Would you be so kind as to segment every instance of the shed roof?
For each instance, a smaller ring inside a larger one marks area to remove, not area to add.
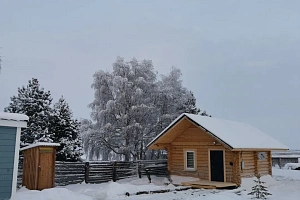
[[[5,120],[20,121],[28,121],[29,119],[29,117],[27,115],[15,113],[0,112],[0,120]]]
[[[23,128],[27,126],[27,121],[29,120],[28,116],[27,116],[23,114],[11,113],[4,112],[0,112],[0,126],[17,127],[23,127]]]
[[[26,150],[32,148],[40,146],[60,146],[60,144],[58,143],[54,143],[40,142],[36,142],[38,143],[34,143],[20,149],[20,151]]]
[[[267,149],[286,150],[289,148],[282,144],[270,136],[255,128],[247,124],[242,123],[228,120],[219,119],[211,117],[206,117],[198,115],[190,114],[183,113],[177,118],[165,129],[146,146],[148,147],[154,143],[163,135],[168,132],[168,131],[172,126],[180,121],[184,118],[188,119],[203,129],[213,136],[226,144],[233,149]]]

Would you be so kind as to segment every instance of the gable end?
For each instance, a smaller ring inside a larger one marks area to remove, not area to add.
[[[233,149],[234,148],[220,138],[218,137],[207,129],[193,120],[187,116],[185,117],[188,119],[197,126],[202,129],[207,133],[218,140],[219,141],[224,145],[228,147],[229,149]]]

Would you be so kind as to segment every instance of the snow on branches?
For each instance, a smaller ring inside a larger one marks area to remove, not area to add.
[[[151,154],[145,150],[145,145],[158,133],[180,114],[184,112],[197,114],[201,111],[196,106],[196,100],[192,92],[182,86],[181,74],[181,70],[173,67],[168,75],[162,75],[160,80],[154,69],[152,61],[148,60],[139,61],[135,59],[127,62],[122,58],[118,58],[114,64],[112,72],[100,70],[94,74],[94,80],[92,87],[94,90],[94,101],[88,105],[92,109],[91,118],[96,123],[92,124],[89,120],[84,121],[84,127],[82,131],[82,135],[86,152],[91,158],[95,156],[103,160],[112,159],[125,159],[123,160],[151,158]],[[108,154],[119,157],[110,158]]]
[[[57,160],[68,161],[75,161],[79,160],[82,153],[82,146],[79,134],[79,129],[80,123],[76,120],[72,119],[72,113],[66,101],[62,97],[52,108],[52,100],[50,91],[45,91],[40,85],[38,79],[33,78],[29,80],[28,85],[18,88],[18,95],[12,97],[9,106],[4,109],[5,112],[26,114],[29,118],[28,124],[26,129],[22,129],[21,136],[21,146],[23,147],[36,142],[54,142],[62,144],[57,149]]]

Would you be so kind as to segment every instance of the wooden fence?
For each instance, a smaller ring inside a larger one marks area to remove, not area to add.
[[[141,177],[146,175],[167,176],[167,160],[141,160],[139,161],[132,161],[128,162],[124,161],[102,161],[80,162],[66,162],[56,161],[56,165],[55,182],[56,185],[64,185],[82,183],[82,182],[89,183],[101,183],[111,181],[115,181],[126,178],[135,177]],[[18,181],[19,187],[22,183],[22,165],[21,162],[19,166]]]

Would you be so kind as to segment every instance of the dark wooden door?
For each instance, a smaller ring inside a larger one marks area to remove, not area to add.
[[[55,151],[53,151],[53,148],[42,148],[40,149],[39,160],[39,167],[38,186],[38,190],[40,190],[48,188],[52,188],[54,185],[53,186],[54,180],[54,173],[55,161],[53,157],[53,153],[54,155]]]
[[[211,150],[210,153],[210,165],[211,181],[225,182],[224,181],[224,166],[223,151],[217,150]]]

